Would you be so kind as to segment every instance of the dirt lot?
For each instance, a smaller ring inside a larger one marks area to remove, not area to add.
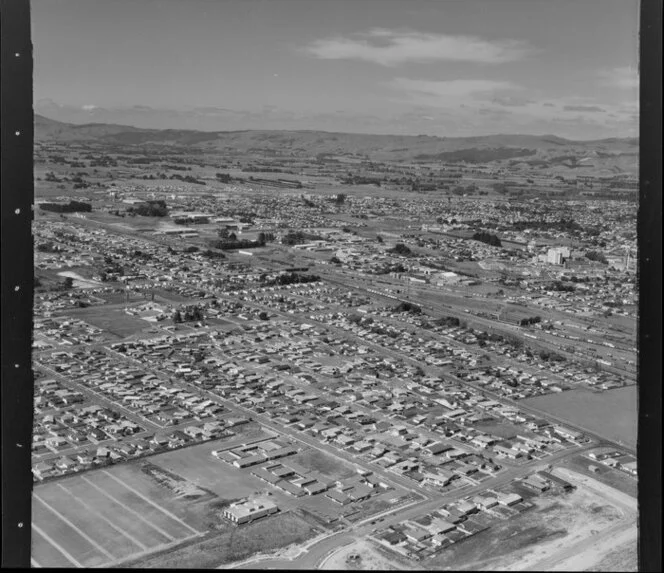
[[[401,559],[397,562],[391,555],[389,556],[371,541],[362,539],[343,547],[331,555],[322,562],[319,568],[325,570],[403,570],[409,568],[405,560]],[[353,560],[348,558],[355,555],[361,558]]]
[[[513,519],[497,523],[485,532],[442,551],[432,558],[420,564],[428,569],[501,570],[548,570],[569,560],[572,568],[581,563],[581,556],[585,555],[583,563],[590,567],[604,556],[602,552],[589,554],[599,540],[608,543],[619,538],[631,529],[635,529],[635,514],[630,507],[628,496],[597,483],[584,482],[574,479],[577,489],[569,494],[559,495],[548,493],[532,500],[536,502],[536,508]],[[574,474],[556,470],[565,479],[571,479]],[[573,553],[567,554],[570,548],[574,548]]]
[[[638,479],[620,470],[611,468],[582,455],[578,455],[565,459],[563,466],[621,491],[635,498],[637,497],[638,489]],[[597,473],[591,472],[588,468],[589,464],[598,468]]]

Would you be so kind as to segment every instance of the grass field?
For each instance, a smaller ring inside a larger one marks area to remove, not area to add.
[[[633,385],[598,393],[584,389],[579,389],[522,400],[527,405],[533,406],[550,413],[560,418],[588,429],[606,438],[620,442],[632,448],[636,448],[637,428],[637,386]]]
[[[513,438],[518,434],[523,432],[523,429],[513,424],[506,422],[504,423],[498,420],[495,422],[481,422],[474,425],[474,428],[485,433],[505,439],[509,439]]]
[[[317,534],[311,525],[292,513],[288,512],[269,517],[244,526],[229,528],[217,535],[212,535],[200,542],[188,544],[179,548],[132,562],[130,567],[141,568],[214,568],[233,561],[245,559],[255,554],[267,553],[294,543],[301,543]]]
[[[33,531],[32,562],[34,567],[98,567],[115,565],[127,559],[167,548],[198,536],[203,533],[172,512],[143,486],[141,491],[133,487],[143,480],[137,471],[133,475],[125,468],[119,477],[116,468],[110,470],[100,470],[42,485],[34,488],[32,526]]]
[[[88,323],[122,338],[143,330],[154,325],[146,321],[131,316],[125,313],[122,308],[90,307],[86,309],[68,311],[68,315],[83,320]]]
[[[291,458],[299,464],[312,470],[317,471],[333,479],[340,479],[349,477],[355,474],[354,470],[350,465],[346,465],[342,463],[337,459],[327,455],[318,450],[312,449],[306,449]]]

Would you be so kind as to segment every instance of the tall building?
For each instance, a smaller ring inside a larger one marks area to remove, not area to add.
[[[566,260],[570,258],[571,254],[569,247],[557,247],[553,248],[550,248],[547,253],[547,261],[549,264],[562,265]]]

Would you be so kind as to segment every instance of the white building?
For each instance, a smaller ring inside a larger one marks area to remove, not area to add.
[[[263,499],[253,499],[235,503],[228,506],[223,512],[223,516],[236,524],[248,523],[260,518],[276,513],[278,510],[278,506],[269,500]]]

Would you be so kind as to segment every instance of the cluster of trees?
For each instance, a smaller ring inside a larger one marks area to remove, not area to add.
[[[169,178],[179,180],[188,183],[196,184],[205,186],[206,182],[196,178],[196,177],[189,175],[172,174]]]
[[[294,171],[286,169],[270,167],[258,166],[249,165],[241,169],[242,172],[257,172],[278,173],[282,173],[293,174]]]
[[[109,156],[101,156],[92,160],[89,165],[91,167],[118,167],[118,163],[117,160]]]
[[[271,242],[275,240],[275,234],[271,232],[260,232],[258,236],[258,242],[264,245],[268,242]]]
[[[282,274],[273,279],[264,278],[261,282],[262,285],[267,287],[272,286],[281,286],[293,284],[303,284],[317,282],[320,280],[320,276],[313,274],[299,274],[292,272],[288,273]]]
[[[257,178],[249,175],[249,181],[261,184],[267,186],[281,188],[302,189],[303,185],[300,181],[296,180],[282,179],[275,179]],[[239,181],[241,180],[237,179]]]
[[[191,167],[176,165],[163,164],[162,167],[165,169],[183,171],[192,171],[192,167]]]
[[[233,233],[228,239],[214,240],[210,241],[209,243],[212,248],[223,250],[244,249],[250,249],[264,246],[264,243],[246,239],[237,239]]]
[[[388,249],[388,252],[403,256],[408,257],[414,256],[414,254],[409,247],[402,243],[397,243],[392,249]]]
[[[226,257],[224,254],[217,251],[213,251],[209,249],[207,249],[201,253],[204,256],[211,259],[225,259]]]
[[[554,281],[551,286],[551,290],[557,291],[560,292],[573,292],[575,291],[575,287],[573,285],[569,284],[565,284],[561,281]]]
[[[453,195],[461,196],[465,194],[471,194],[477,191],[478,187],[474,184],[471,184],[465,187],[461,186],[456,186],[452,191]]]
[[[404,301],[399,304],[394,310],[400,313],[407,312],[411,314],[421,314],[422,310],[420,306],[409,302]]]
[[[168,215],[168,209],[164,200],[150,200],[143,204],[140,204],[134,207],[130,207],[127,211],[141,216],[162,217]]]
[[[542,350],[537,354],[543,361],[560,362],[565,361],[565,358],[559,354],[552,352]]]
[[[202,307],[198,305],[189,305],[191,306],[186,306],[183,313],[180,309],[176,309],[172,316],[173,323],[176,324],[184,322],[196,321],[200,321],[204,320],[205,316]]]
[[[44,177],[45,181],[50,182],[60,182],[63,180],[58,178],[57,177],[54,173],[55,172],[47,172]]]
[[[315,240],[322,240],[323,237],[314,234],[310,234],[299,231],[289,231],[282,239],[281,243],[290,246],[304,243],[308,241]]]
[[[349,174],[345,177],[341,177],[341,183],[349,185],[367,185],[372,184],[381,187],[382,183],[381,178],[360,176],[356,175]]]
[[[222,183],[229,183],[233,181],[233,178],[227,173],[221,173],[219,172],[215,174],[217,180]]]
[[[62,213],[81,212],[92,212],[92,206],[90,203],[71,200],[68,204],[50,203],[43,203],[39,206],[42,210]]]
[[[619,308],[623,306],[623,302],[617,300],[615,301],[605,301],[602,305],[612,308]]]
[[[541,318],[540,316],[536,316],[534,317],[524,318],[519,321],[519,326],[528,326],[532,324],[540,323],[541,322]]]
[[[585,257],[590,260],[602,263],[603,264],[608,264],[608,261],[603,253],[596,251],[589,251],[585,253]]]
[[[460,326],[460,319],[457,317],[445,316],[447,317],[442,317],[433,321],[435,325],[446,327],[456,327]]]
[[[38,243],[36,246],[36,250],[40,252],[46,252],[50,253],[59,252],[62,250],[60,246],[56,245],[49,241],[44,243]]]
[[[401,263],[397,263],[392,265],[387,265],[376,271],[375,274],[380,275],[388,274],[393,272],[398,273],[403,273],[407,271],[406,267]]]
[[[556,221],[535,220],[525,221],[515,221],[512,226],[516,231],[523,231],[529,229],[534,229],[542,231],[548,231],[571,232],[584,230],[582,226],[572,219],[562,218]]]
[[[501,241],[497,235],[489,233],[485,231],[478,231],[473,234],[473,239],[487,244],[492,246],[501,247],[502,245]]]

